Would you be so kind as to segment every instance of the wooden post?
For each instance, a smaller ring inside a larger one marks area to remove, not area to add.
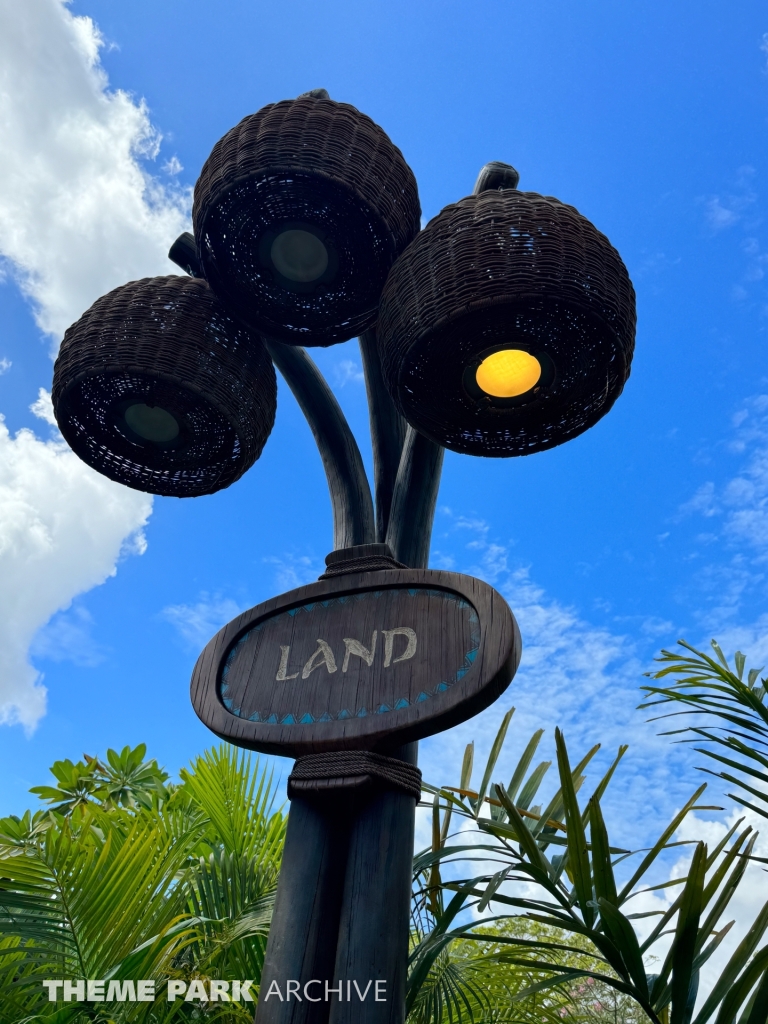
[[[329,386],[303,348],[263,338],[266,348],[289,385],[313,433],[326,473],[333,511],[335,551],[349,551],[347,573],[329,572],[318,581],[245,611],[216,634],[197,660],[191,687],[194,709],[212,732],[242,747],[291,756],[386,750],[396,759],[417,764],[418,739],[450,727],[488,706],[510,683],[520,658],[520,632],[503,598],[481,581],[426,569],[444,452],[441,446],[407,425],[386,388],[375,327],[359,338],[369,404],[375,484],[375,508],[359,447]],[[319,799],[295,789],[256,1011],[256,1024],[403,1024],[405,1016],[416,788],[379,789],[376,778],[402,781],[396,773],[370,771],[371,756],[362,770],[340,776],[319,772],[329,791]],[[517,186],[517,171],[499,163],[484,167],[474,191]],[[194,276],[200,269],[193,238],[185,234],[174,245],[172,258]],[[360,548],[387,544],[395,559],[362,558]],[[365,778],[354,796],[344,779]],[[394,658],[394,637],[407,640]],[[315,781],[306,762],[304,780]],[[323,89],[305,95],[328,98]]]
[[[325,997],[325,984],[333,985],[334,966],[348,844],[348,815],[344,813],[346,801],[341,797],[336,810],[320,806],[296,795],[291,804],[275,907],[270,929],[255,1020],[257,1024],[326,1024],[330,1006]],[[285,999],[287,980],[300,982],[299,998]],[[304,985],[313,978],[320,982],[307,990],[311,998],[322,997],[317,1003],[305,998]],[[275,994],[267,998],[272,982],[277,982],[282,998]]]
[[[387,789],[368,802],[356,816],[351,829],[335,968],[335,986],[342,985],[341,999],[335,995],[330,1005],[329,1024],[402,1024],[405,1018],[405,997],[410,919],[415,806],[415,799],[402,792]],[[412,764],[416,764],[418,743],[411,743],[390,754]]]

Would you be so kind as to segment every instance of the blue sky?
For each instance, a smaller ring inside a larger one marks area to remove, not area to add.
[[[331,545],[330,513],[322,470],[308,429],[284,384],[279,386],[277,424],[261,459],[245,478],[223,493],[195,500],[149,499],[101,481],[63,450],[45,416],[54,352],[64,328],[102,293],[129,279],[175,271],[163,253],[188,222],[189,191],[213,143],[239,119],[267,103],[321,86],[374,117],[397,144],[416,173],[425,218],[470,191],[480,165],[497,158],[517,166],[523,187],[572,203],[610,237],[628,266],[638,294],[638,337],[631,379],[613,411],[587,434],[553,451],[521,459],[487,460],[447,454],[430,564],[482,575],[505,593],[521,623],[525,652],[519,675],[499,705],[448,735],[422,744],[422,764],[430,781],[455,782],[463,743],[474,736],[486,748],[505,707],[518,707],[507,760],[535,727],[561,724],[575,753],[593,742],[632,744],[608,805],[618,834],[630,842],[671,812],[698,783],[689,752],[669,745],[635,710],[643,673],[660,647],[718,636],[730,653],[739,645],[758,663],[768,662],[768,425],[766,153],[768,15],[758,2],[532,2],[308,3],[76,0],[0,0],[0,371],[0,408],[8,432],[0,443],[0,814],[23,811],[53,760],[141,742],[172,772],[212,740],[188,704],[189,675],[200,648],[221,624],[242,608],[316,577]],[[367,454],[366,410],[357,349],[353,341],[316,354]]]

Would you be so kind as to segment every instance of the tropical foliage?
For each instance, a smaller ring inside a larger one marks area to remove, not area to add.
[[[672,678],[672,685],[643,687],[653,699],[640,706],[646,708],[669,704],[676,709],[661,717],[691,714],[697,724],[688,724],[680,729],[668,731],[668,735],[687,734],[708,745],[695,749],[729,770],[711,773],[737,787],[749,798],[737,793],[728,794],[737,802],[768,818],[768,706],[766,702],[767,678],[759,678],[763,669],[751,668],[745,679],[746,655],[736,652],[732,669],[717,642],[711,642],[715,658],[680,640],[679,645],[685,653],[662,651],[658,661],[664,666],[650,675],[656,680]]]
[[[597,751],[594,747],[572,768],[563,735],[556,732],[558,788],[545,807],[532,805],[550,766],[545,760],[530,771],[542,733],[533,734],[507,785],[491,783],[512,712],[503,721],[477,790],[471,787],[473,747],[468,746],[459,787],[432,789],[432,846],[416,859],[422,923],[411,957],[409,1005],[418,1007],[425,982],[433,975],[435,988],[447,953],[453,944],[471,942],[483,952],[490,971],[503,966],[529,972],[531,983],[510,993],[507,1014],[536,994],[551,994],[537,1012],[577,1013],[578,999],[566,1010],[551,1002],[553,992],[580,995],[588,980],[629,1000],[654,1024],[731,1024],[764,1024],[768,1016],[768,945],[759,946],[768,925],[768,904],[763,908],[694,1016],[700,972],[732,927],[725,913],[746,869],[757,836],[738,822],[714,849],[695,843],[687,877],[651,885],[651,872],[688,814],[697,809],[705,787],[698,788],[650,848],[633,855],[611,844],[600,803],[625,747],[581,806],[576,798],[585,780],[584,770]],[[650,914],[633,911],[631,901],[642,892],[670,891],[674,898],[642,938],[640,926]],[[475,1019],[511,1019],[476,977],[472,981]],[[441,999],[442,1019],[458,1019],[461,1001],[446,983]],[[536,923],[545,933],[502,933],[499,922],[513,920]],[[650,973],[645,965],[655,953],[659,967]],[[479,860],[481,869],[468,876],[465,869]]]
[[[669,879],[665,873],[677,831],[690,813],[704,809],[702,784],[649,847],[633,853],[612,843],[603,815],[602,800],[627,748],[623,748],[592,791],[584,795],[585,772],[599,748],[591,748],[574,766],[562,733],[556,732],[556,784],[544,799],[553,762],[537,759],[544,730],[530,737],[507,784],[493,781],[512,715],[505,716],[476,789],[473,785],[474,746],[468,745],[457,786],[426,787],[433,839],[414,859],[414,903],[407,1000],[409,1024],[580,1022],[610,1024],[764,1024],[768,1018],[768,905],[758,909],[754,922],[703,999],[697,997],[699,978],[732,927],[727,910],[753,855],[756,833],[739,821],[713,849],[693,843],[687,875]],[[46,808],[0,820],[0,1024],[79,1021],[154,1024],[196,1020],[251,1021],[254,1004],[167,1002],[164,983],[169,980],[252,979],[257,994],[285,830],[284,814],[274,808],[272,781],[258,763],[224,745],[204,753],[172,784],[142,746],[52,766],[53,784],[33,789]],[[738,653],[733,669],[714,643],[715,658],[682,643],[684,654],[663,651],[646,706],[664,705],[699,716],[673,733],[702,742],[698,749],[716,763],[718,776],[737,788],[734,799],[768,817],[768,712],[765,683]],[[149,977],[158,981],[155,1003],[56,1004],[48,1001],[41,980],[66,977],[123,980]],[[667,896],[661,910],[644,912],[637,903],[644,893]]]
[[[58,785],[34,787],[29,791],[50,805],[50,811],[67,816],[76,808],[98,803],[106,809],[118,807],[151,809],[153,798],[168,797],[164,784],[168,778],[168,774],[160,769],[155,760],[145,762],[146,744],[141,744],[132,750],[128,745],[119,753],[108,749],[106,764],[86,754],[83,760],[75,764],[68,759],[55,762],[50,770]]]
[[[259,980],[284,837],[284,815],[274,809],[271,778],[255,763],[226,746],[207,751],[182,772],[181,785],[172,786],[155,762],[145,762],[145,747],[108,752],[106,765],[90,757],[77,764],[57,761],[52,770],[57,785],[34,790],[50,808],[0,820],[0,1023],[28,1021],[164,1021],[189,1019],[197,1012],[191,1003],[167,1002],[163,982],[171,978]],[[156,979],[159,996],[154,1004],[123,1002],[83,1005],[49,1002],[41,981],[46,978],[95,979]],[[253,1005],[232,1003],[207,1016],[224,1021],[252,1020]]]

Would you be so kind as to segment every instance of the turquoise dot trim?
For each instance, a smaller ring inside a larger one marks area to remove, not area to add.
[[[457,671],[452,678],[440,681],[428,691],[422,691],[413,699],[403,696],[395,700],[392,705],[382,704],[371,712],[364,706],[353,709],[343,709],[334,715],[328,712],[316,718],[308,711],[296,710],[286,715],[279,721],[274,713],[256,712],[247,717],[248,721],[266,725],[307,725],[380,715],[404,709],[414,704],[421,703],[449,690],[454,684],[464,678],[476,660],[480,644],[480,623],[475,609],[464,598],[446,591],[427,588],[410,588],[404,592],[411,596],[423,594],[438,596],[443,600],[453,601],[462,609],[467,609],[470,628],[470,648],[465,652],[462,666]],[[240,707],[235,706],[229,694],[227,678],[230,669],[251,634],[263,629],[263,621],[244,634],[230,651],[222,671],[220,686],[220,698],[227,711],[236,717],[246,718]],[[307,604],[281,613],[292,617],[311,613],[317,607],[329,608],[336,604],[341,605],[367,598],[379,598],[389,591],[368,591]]]

